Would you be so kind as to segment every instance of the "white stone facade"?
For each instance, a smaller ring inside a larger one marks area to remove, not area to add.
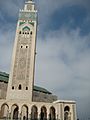
[[[6,111],[7,110],[4,115],[4,117],[9,117],[7,118],[13,119],[13,116],[14,110],[17,106],[18,110],[18,118],[22,118],[23,119],[25,115],[26,119],[28,116],[28,119],[35,119],[35,115],[36,113],[36,119],[41,119],[41,109],[43,108],[44,115],[44,119],[50,119],[51,110],[53,111],[52,114],[51,118],[54,119],[60,120],[76,120],[76,105],[74,101],[64,101],[66,100],[61,101],[57,101],[53,103],[37,102],[31,102],[20,100],[12,100],[8,101],[6,100],[2,100],[1,102],[0,100],[0,105],[1,111],[3,107],[6,107]],[[67,118],[65,119],[65,113],[69,114],[68,115],[68,119]],[[33,107],[36,108],[35,114],[33,111],[32,109]],[[25,111],[21,108],[25,107],[26,111]],[[32,113],[32,111],[34,115],[33,117]],[[23,115],[22,113],[23,111]]]
[[[37,19],[37,11],[35,10],[34,3],[31,1],[27,1],[29,2],[26,2],[24,10],[21,10],[19,14],[19,19],[17,25],[15,40],[14,48],[13,53],[11,69],[11,72],[8,87],[7,95],[7,99],[18,99],[23,98],[21,99],[32,101],[32,90],[34,79],[34,69],[35,61],[36,43],[36,37]]]
[[[12,59],[11,71],[8,86],[6,101],[5,99],[0,100],[0,114],[1,118],[14,119],[20,119],[24,120],[28,119],[37,120],[35,119],[46,120],[70,120],[76,120],[76,105],[75,101],[71,101],[59,100],[51,103],[43,102],[33,102],[32,100],[32,96],[34,80],[34,75],[35,61],[36,45],[36,41],[37,21],[37,11],[35,10],[35,6],[33,1],[32,0],[28,0],[25,4],[24,10],[20,10],[18,24],[17,22],[17,27],[16,32],[15,41]]]

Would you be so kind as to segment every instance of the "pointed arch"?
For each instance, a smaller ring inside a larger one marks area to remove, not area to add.
[[[31,109],[31,120],[37,120],[38,118],[38,110],[37,106],[33,105]]]
[[[3,103],[1,106],[0,114],[0,118],[4,119],[2,118],[8,118],[9,112],[9,107],[7,103]]]
[[[47,110],[45,106],[42,106],[41,108],[40,119],[42,120],[46,120],[47,118]]]
[[[64,111],[70,111],[70,107],[69,106],[65,106]]]
[[[18,119],[19,115],[18,117],[19,112],[19,108],[17,104],[13,104],[11,108],[11,113],[12,111],[11,116],[12,114],[12,119]]]
[[[52,105],[50,108],[49,120],[55,120],[56,118],[56,111],[54,107]]]
[[[72,116],[69,116],[70,112],[70,107],[69,106],[65,106],[64,109],[64,120],[70,120],[70,117]]]
[[[22,89],[22,85],[20,84],[19,83],[18,89],[21,90]]]
[[[30,31],[30,27],[26,26],[24,26],[22,30],[25,31]]]
[[[21,114],[22,120],[27,120],[28,118],[28,106],[24,104],[21,109]]]

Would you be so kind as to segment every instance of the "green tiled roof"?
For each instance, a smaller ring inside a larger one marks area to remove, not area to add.
[[[0,81],[3,82],[8,83],[9,78],[9,74],[8,74],[4,72],[0,72]],[[48,94],[53,94],[44,88],[36,86],[34,86],[33,90],[36,91]]]
[[[9,76],[10,75],[4,72],[0,72],[0,81],[2,81],[8,83]]]
[[[37,91],[49,94],[53,94],[44,88],[36,86],[34,86],[34,90]]]

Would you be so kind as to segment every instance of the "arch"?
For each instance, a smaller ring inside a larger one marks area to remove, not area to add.
[[[5,104],[8,108],[9,110],[9,107],[7,103],[3,103],[1,106],[1,109]]]
[[[69,106],[65,106],[64,111],[64,120],[69,120],[71,116],[69,116],[70,112],[70,107]]]
[[[21,34],[21,31],[19,31],[19,34]]]
[[[24,35],[26,31],[26,35],[30,34],[31,29],[33,32],[33,27],[34,23],[30,24],[26,25],[28,24],[22,24],[20,27],[21,34],[23,34]],[[33,24],[33,25],[32,26],[32,24]]]
[[[30,33],[32,36],[32,31]]]
[[[22,88],[21,84],[20,83],[18,89],[21,90]]]
[[[28,90],[28,87],[26,87],[26,90]]]
[[[30,28],[27,26],[26,26],[21,30],[26,31],[30,31]]]
[[[22,120],[27,120],[28,118],[28,106],[27,105],[23,105],[21,109],[21,116]]]
[[[53,106],[51,107],[50,108],[49,120],[55,120],[56,118],[56,111],[54,107]]]
[[[12,86],[12,90],[14,90],[14,86]]]
[[[5,119],[3,118],[8,118],[9,112],[9,105],[8,107],[7,103],[5,103],[1,105],[0,116],[0,118]]]
[[[11,112],[11,118],[16,120],[17,118],[18,120],[19,108],[17,104],[13,104],[15,105],[12,105],[11,110],[12,114]]]
[[[43,106],[41,107],[40,120],[47,120],[47,110],[45,106]]]
[[[65,106],[64,111],[70,111],[70,107],[69,106]]]
[[[31,109],[31,120],[37,120],[38,118],[38,110],[36,106],[34,104]]]

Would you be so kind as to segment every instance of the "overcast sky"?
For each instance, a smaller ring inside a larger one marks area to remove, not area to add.
[[[78,117],[82,120],[89,120],[90,116],[90,62],[90,0],[35,0],[37,6],[38,12],[38,17],[37,46],[37,50],[35,80],[35,84],[46,88],[54,94],[56,94],[60,100],[61,99],[76,100],[77,104]],[[16,25],[18,18],[19,9],[22,9],[24,4],[25,0],[0,0],[0,71],[3,71],[8,73],[10,72],[10,68],[12,52],[14,40]]]

